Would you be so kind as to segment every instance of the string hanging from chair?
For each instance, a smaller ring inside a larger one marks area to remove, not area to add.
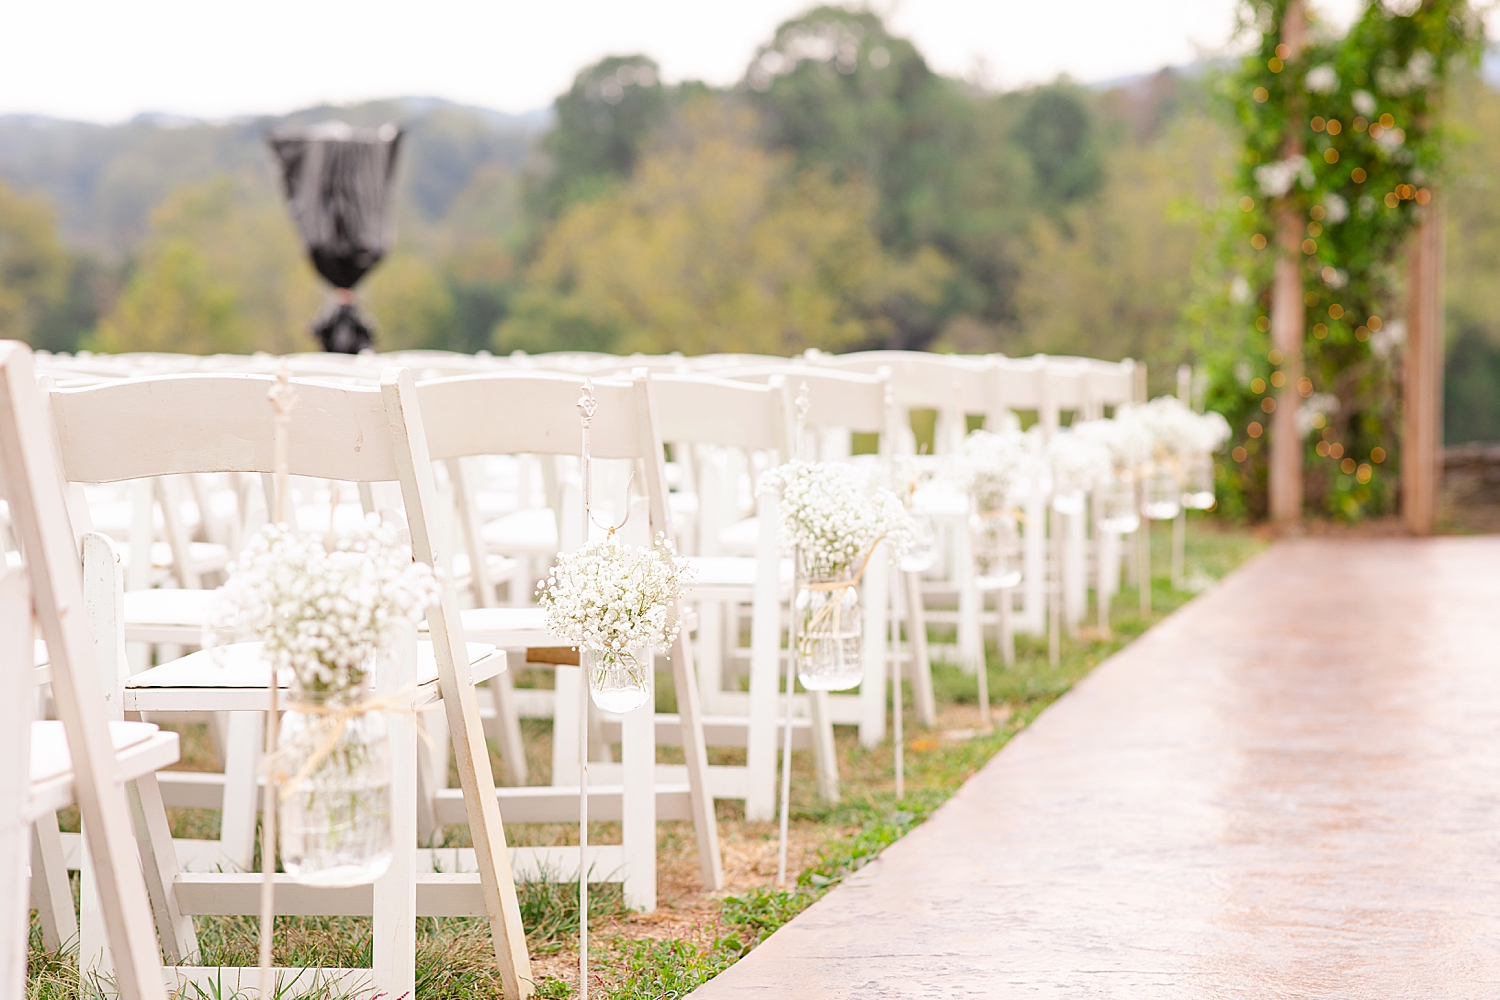
[[[792,749],[793,697],[795,689],[795,652],[798,640],[797,615],[790,614],[786,679],[786,710],[783,745],[779,817],[778,865],[776,883],[779,888],[785,885],[787,863],[790,784],[790,768]],[[795,421],[793,449],[801,456],[805,424],[810,408],[809,386],[803,380],[794,401]],[[792,558],[794,568],[800,563],[800,555],[794,547]]]
[[[579,891],[579,1000],[588,1000],[588,736],[589,687],[580,654],[579,750],[580,768],[579,806],[579,862],[578,869]],[[591,513],[590,427],[598,405],[590,378],[585,378],[577,405],[581,419],[581,485],[582,501],[581,536],[583,543],[587,542]]]
[[[258,985],[262,996],[272,996],[271,980],[274,906],[274,881],[277,836],[276,825],[278,798],[275,781],[267,779],[263,793],[261,851],[262,880],[259,925]],[[273,467],[275,523],[287,525],[290,416],[296,405],[296,393],[290,383],[289,370],[284,360],[277,371],[275,382],[267,393],[273,416]],[[269,759],[276,753],[278,740],[278,680],[276,666],[270,664],[268,685],[268,706],[265,730],[265,753]]]

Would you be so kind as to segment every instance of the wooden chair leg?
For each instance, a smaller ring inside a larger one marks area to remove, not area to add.
[[[261,759],[265,714],[261,712],[229,712],[225,728],[224,749],[225,780],[221,811],[220,848],[227,860],[241,871],[250,871],[254,856],[258,810],[258,767]]]
[[[199,948],[191,916],[183,912],[175,894],[175,882],[179,866],[156,774],[147,774],[127,787],[141,858],[141,863],[162,949],[171,964],[182,964],[196,960]]]
[[[622,840],[625,868],[623,890],[625,904],[629,907],[647,912],[655,911],[657,898],[654,690],[644,706],[621,716],[622,791]],[[654,688],[654,670],[648,676],[648,687]]]
[[[681,739],[689,777],[691,807],[704,887],[713,892],[723,888],[723,871],[718,839],[714,801],[709,784],[705,737],[703,729],[701,705],[691,653],[691,645],[686,635],[679,635],[670,655],[681,725]]]
[[[519,713],[516,703],[514,679],[508,670],[493,678],[488,684],[493,701],[498,739],[508,782],[513,785],[522,786],[528,784],[529,774]]]
[[[861,746],[870,748],[878,745],[885,737],[889,647],[886,616],[889,603],[886,550],[882,543],[865,568],[861,608],[863,619],[863,677],[858,694],[860,709],[858,735]]]
[[[409,715],[394,712],[385,714],[392,765],[391,805],[393,858],[388,871],[373,883],[373,927],[372,970],[375,987],[392,998],[415,996],[416,928],[416,861],[418,792],[417,720]],[[377,673],[377,692],[388,696],[416,684],[416,653],[414,633],[409,632],[398,645],[398,655],[381,658]]]
[[[580,763],[578,756],[579,731],[577,727],[583,723],[574,707],[579,704],[580,693],[579,686],[583,681],[580,667],[557,665],[554,671],[554,705],[552,763],[552,786],[575,786],[579,783]]]
[[[77,945],[78,923],[74,908],[74,902],[63,852],[56,813],[47,812],[38,817],[33,824],[31,836],[31,901],[38,913],[44,946],[50,953]]]
[[[911,676],[918,719],[923,726],[932,727],[936,722],[936,712],[925,616],[925,609],[922,597],[920,574],[908,573],[904,582],[907,602],[908,641],[912,656]]]

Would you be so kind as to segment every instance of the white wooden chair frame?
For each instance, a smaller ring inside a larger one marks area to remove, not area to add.
[[[464,641],[452,581],[446,581],[440,601],[427,611],[436,678],[419,689],[418,698],[441,696],[461,780],[464,814],[476,845],[477,874],[416,873],[416,801],[394,830],[399,849],[389,872],[373,886],[332,890],[303,886],[278,876],[278,913],[374,915],[375,924],[374,986],[396,995],[413,989],[417,915],[488,916],[505,995],[518,998],[531,992],[529,958],[475,693],[469,645]],[[272,380],[264,375],[183,375],[52,393],[52,412],[69,479],[85,483],[201,471],[273,472],[272,424],[266,399]],[[415,388],[409,372],[392,368],[382,376],[379,388],[296,381],[288,466],[290,474],[364,483],[399,481],[416,559],[432,564],[438,558],[432,541],[436,494]],[[161,841],[164,823],[146,840],[154,859],[146,865],[162,928],[162,946],[174,964],[190,960],[195,950],[190,913],[258,913],[258,874],[180,872],[175,851]],[[251,711],[265,695],[249,687],[203,685],[192,678],[190,665],[157,667],[124,682],[123,711]],[[415,737],[409,736],[409,754],[394,746],[398,786],[417,787]],[[221,971],[178,966],[178,979],[214,979]],[[151,795],[155,782],[142,781],[143,797]],[[294,981],[304,970],[282,970]],[[404,720],[392,717],[393,735]]]
[[[105,697],[95,668],[77,550],[66,518],[64,493],[46,413],[35,380],[29,348],[15,342],[0,342],[0,473],[6,485],[10,515],[25,556],[33,606],[49,651],[51,693],[67,743],[71,792],[88,834],[87,844],[104,931],[112,953],[115,985],[124,1000],[156,1000],[165,996],[165,985],[150,904],[134,837],[124,773],[109,729]],[[20,978],[23,996],[27,939],[24,884],[19,863],[29,839],[20,810],[6,809],[0,816],[5,843],[3,878],[6,889],[4,956],[0,982],[10,993]],[[0,635],[13,637],[6,656],[8,676],[26,680],[2,701],[16,726],[3,728],[14,737],[31,708],[32,658],[29,622],[18,630],[8,620]],[[19,803],[22,780],[34,811],[46,811],[64,800],[61,788],[46,802],[29,782],[30,768],[12,768],[4,802]],[[22,670],[16,670],[13,655],[21,656]],[[30,751],[22,749],[16,757],[26,761]],[[11,925],[20,916],[21,928]]]
[[[656,905],[656,819],[689,819],[693,822],[703,882],[711,890],[722,887],[722,870],[699,696],[688,637],[684,632],[669,652],[679,707],[676,731],[664,741],[682,745],[686,767],[654,764],[658,732],[651,703],[621,717],[621,764],[590,765],[589,815],[596,819],[620,819],[623,844],[591,846],[589,866],[596,876],[623,880],[626,905],[651,911]],[[575,405],[583,389],[580,377],[530,372],[500,372],[430,380],[419,385],[430,455],[447,462],[480,455],[575,455],[581,448],[581,428]],[[598,380],[593,383],[598,412],[590,434],[591,455],[598,460],[629,460],[642,472],[646,524],[627,524],[626,531],[646,530],[635,540],[647,544],[658,532],[672,538],[660,436],[657,432],[647,375],[639,373],[630,380]],[[578,796],[576,752],[579,720],[575,711],[582,677],[580,668],[558,665],[555,673],[553,786],[505,787],[496,791],[514,822],[564,822],[576,817]],[[566,647],[572,644],[546,633],[541,612],[535,608],[477,608],[463,613],[464,629],[475,638],[509,650]],[[566,877],[577,865],[576,850],[559,849],[545,854],[547,863]],[[452,795],[439,788],[434,799],[439,824],[446,820]],[[496,688],[503,699],[516,693],[502,680]],[[496,711],[513,718],[516,709],[500,704]],[[525,414],[524,420],[500,420],[501,414]]]

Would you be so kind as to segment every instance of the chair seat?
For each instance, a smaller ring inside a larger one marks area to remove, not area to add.
[[[723,552],[729,555],[752,556],[757,550],[759,538],[759,523],[757,517],[750,517],[741,520],[722,530],[719,535],[719,543]]]
[[[33,722],[31,733],[29,815],[34,816],[66,806],[73,801],[73,779],[71,758],[63,723],[55,720]],[[132,780],[175,763],[179,758],[179,739],[176,733],[162,731],[155,724],[129,721],[111,721],[109,728],[121,780]]]
[[[478,608],[461,611],[462,628],[465,634],[503,649],[572,647],[576,643],[550,633],[546,626],[544,608],[528,607]],[[682,616],[683,627],[690,632],[696,628],[697,616],[691,609],[684,609]]]
[[[131,676],[125,683],[124,706],[125,711],[263,711],[266,707],[269,665],[263,657],[261,642],[227,644],[212,651],[199,651]],[[417,646],[417,693],[413,703],[420,706],[438,700],[438,670],[432,642],[419,639]],[[473,682],[488,680],[506,669],[506,654],[490,643],[468,642],[467,646]],[[290,701],[291,670],[280,671],[281,704]]]
[[[491,552],[485,560],[492,581],[508,579],[520,566],[520,562]],[[469,555],[460,551],[454,555],[452,561],[453,575],[456,587],[466,586],[471,577]]]
[[[464,635],[505,648],[572,646],[571,642],[559,638],[548,632],[545,622],[545,610],[539,607],[468,608],[460,613]]]
[[[200,640],[204,624],[217,595],[216,590],[167,588],[156,588],[147,590],[125,591],[122,615],[126,640],[134,642],[198,644]]]
[[[555,516],[550,508],[528,508],[512,512],[485,524],[481,530],[481,535],[488,549],[505,554],[554,554],[558,548],[558,536]]]
[[[189,542],[189,556],[197,573],[223,571],[231,557],[227,547],[216,542]],[[167,568],[173,565],[172,548],[166,541],[152,542],[151,550],[152,566],[157,569]],[[131,562],[131,547],[129,541],[116,541],[114,546],[122,565],[129,566]]]
[[[736,600],[748,600],[757,580],[758,559],[739,556],[700,556],[685,558],[692,572],[684,591],[687,599]],[[779,583],[784,591],[791,583],[794,576],[791,559],[780,559],[778,563]]]

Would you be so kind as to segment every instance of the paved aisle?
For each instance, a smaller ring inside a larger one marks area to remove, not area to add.
[[[695,995],[700,1000],[747,997],[1500,997],[1500,538],[1431,540],[1299,541],[1279,544],[1103,665],[1008,746],[931,819]]]

